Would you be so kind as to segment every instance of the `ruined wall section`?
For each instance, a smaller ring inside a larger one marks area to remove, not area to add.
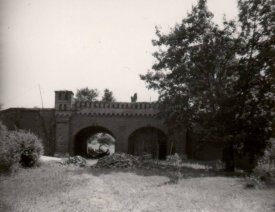
[[[21,129],[28,130],[37,135],[42,140],[44,147],[44,155],[53,155],[54,151],[55,133],[55,124],[54,109],[37,109],[15,108],[11,108],[6,110],[0,111],[0,121],[2,121],[4,125],[6,125],[9,130],[16,130]]]

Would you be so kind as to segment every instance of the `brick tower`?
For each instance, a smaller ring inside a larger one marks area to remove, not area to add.
[[[67,111],[72,109],[73,98],[73,94],[74,95],[72,91],[62,90],[60,91],[55,91],[55,110],[62,111]]]

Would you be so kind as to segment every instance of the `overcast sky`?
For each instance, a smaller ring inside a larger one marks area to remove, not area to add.
[[[157,25],[166,31],[184,18],[196,0],[0,0],[0,103],[4,104],[4,108],[15,107],[28,107],[41,106],[41,102],[38,85],[40,84],[44,103],[44,107],[54,107],[54,91],[66,89],[75,92],[77,88],[87,87],[99,89],[103,93],[104,87],[112,90],[117,101],[130,101],[130,96],[137,92],[139,101],[157,100],[157,92],[147,90],[144,82],[140,80],[139,75],[147,72],[155,61],[152,54],[155,50],[152,45],[151,40],[155,38],[155,26]],[[234,18],[237,14],[236,0],[208,0],[208,7],[214,13],[216,22],[220,23],[224,13],[229,18]]]

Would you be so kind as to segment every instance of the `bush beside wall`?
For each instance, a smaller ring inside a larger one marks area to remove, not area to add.
[[[30,167],[34,166],[38,164],[39,157],[43,154],[43,147],[42,142],[37,136],[32,133],[25,131],[21,130],[17,131],[8,131],[4,125],[0,122],[0,171],[14,171],[21,165],[24,167]]]

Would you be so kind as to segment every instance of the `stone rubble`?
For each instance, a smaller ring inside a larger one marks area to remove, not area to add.
[[[98,159],[98,161],[94,167],[97,168],[134,168],[140,165],[140,163],[138,159],[138,157],[124,153],[123,153],[118,152],[111,155]]]
[[[64,165],[71,165],[69,164],[76,165],[81,167],[85,167],[87,163],[85,159],[83,157],[79,156],[73,156],[71,157],[70,157],[63,162]]]
[[[92,167],[97,168],[134,168],[141,167],[147,169],[153,169],[151,168],[167,170],[170,169],[175,169],[174,161],[173,159],[173,163],[165,161],[161,161],[152,159],[150,155],[150,158],[149,155],[145,157],[143,155],[139,157],[124,153],[114,153],[114,154],[98,159],[97,163]],[[178,160],[178,156],[175,156],[176,160]]]

